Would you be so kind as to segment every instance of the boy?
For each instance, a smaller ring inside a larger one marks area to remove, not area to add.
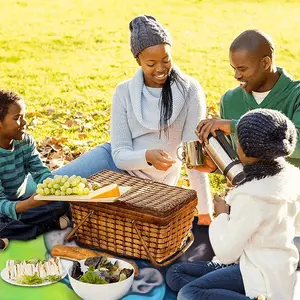
[[[34,200],[34,195],[25,195],[27,176],[30,172],[36,184],[42,183],[44,179],[53,176],[50,171],[42,162],[37,151],[33,137],[26,132],[25,108],[25,104],[22,98],[17,94],[11,91],[0,90],[0,239],[1,248],[5,249],[7,246],[8,239],[21,240],[30,240],[45,232],[55,229],[63,229],[68,226],[69,220],[65,215],[69,208],[68,202],[56,202],[38,201]]]

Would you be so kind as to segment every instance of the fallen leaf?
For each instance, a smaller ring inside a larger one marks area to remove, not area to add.
[[[50,108],[48,109],[47,110],[47,115],[51,115],[55,113],[55,109],[51,108]]]
[[[84,114],[80,112],[76,112],[74,116],[74,118],[81,118],[85,115]]]
[[[81,139],[85,139],[89,136],[87,135],[88,134],[82,133],[77,136]]]
[[[70,120],[70,119],[66,121],[65,124],[66,126],[71,127],[75,124],[74,120]]]
[[[87,142],[86,141],[74,140],[73,139],[73,144],[77,146],[80,146],[87,145]]]

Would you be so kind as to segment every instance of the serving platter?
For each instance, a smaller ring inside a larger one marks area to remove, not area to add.
[[[64,201],[73,202],[71,201],[78,202],[104,202],[109,203],[114,202],[121,196],[116,197],[104,198],[96,198],[92,199],[87,195],[77,195],[61,196],[57,196],[53,195],[49,196],[44,196],[36,195],[35,197],[34,195],[34,200],[56,201]],[[131,187],[129,186],[119,186],[120,194],[122,195],[131,189]]]
[[[7,269],[8,268],[4,268],[1,272],[1,278],[6,282],[10,284],[18,286],[31,287],[38,287],[50,285],[58,282],[64,278],[67,274],[67,272],[64,268],[63,270],[63,273],[60,280],[52,282],[53,281],[46,281],[40,284],[35,284],[31,285],[18,283],[17,281],[13,280],[8,278]]]

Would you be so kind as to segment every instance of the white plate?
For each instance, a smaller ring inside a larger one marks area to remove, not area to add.
[[[1,272],[1,278],[6,282],[10,284],[18,286],[31,287],[39,287],[48,285],[56,283],[60,281],[50,282],[52,281],[46,281],[40,284],[30,285],[25,284],[21,284],[13,280],[9,279],[7,275],[7,271],[5,267]],[[67,275],[67,272],[64,268],[63,270],[63,274],[61,280]]]
[[[106,203],[115,202],[119,197],[102,198],[92,199],[88,195],[82,196],[78,195],[60,196],[53,196],[55,195],[47,196],[42,196],[36,195],[33,200],[37,200],[56,201],[65,201],[74,202],[72,201],[79,202],[104,202]],[[129,186],[119,186],[120,194],[122,195],[131,189],[131,187]]]

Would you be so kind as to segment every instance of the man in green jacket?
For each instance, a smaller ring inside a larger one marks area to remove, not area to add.
[[[226,92],[221,99],[221,119],[207,119],[200,122],[197,128],[198,134],[200,141],[206,143],[208,134],[210,133],[215,136],[215,131],[219,129],[223,131],[226,135],[230,135],[234,149],[236,146],[236,124],[239,118],[245,113],[250,110],[258,108],[266,108],[280,111],[292,120],[298,130],[298,141],[296,151],[287,159],[294,165],[300,167],[300,141],[299,137],[300,121],[300,81],[296,81],[282,68],[276,67],[275,60],[275,52],[274,45],[270,37],[260,31],[254,30],[247,30],[240,34],[231,44],[229,56],[231,65],[234,70],[235,78],[239,81],[240,85],[233,89]],[[211,167],[212,172],[215,167]]]
[[[239,118],[245,113],[250,110],[258,108],[267,108],[281,111],[284,114],[294,123],[298,131],[298,140],[296,148],[294,152],[288,159],[294,165],[300,167],[300,81],[296,81],[282,68],[276,67],[275,60],[275,50],[274,45],[270,37],[260,31],[254,30],[247,30],[240,34],[231,44],[229,56],[231,65],[234,70],[235,78],[240,82],[239,86],[226,92],[221,99],[220,108],[220,113],[221,119],[207,119],[200,122],[196,129],[200,142],[207,143],[207,138],[210,133],[215,136],[215,130],[222,130],[226,135],[230,135],[233,147],[236,148],[237,135],[236,134],[236,125]],[[204,160],[204,166],[196,168],[200,171],[205,172],[212,172],[216,170],[216,166],[210,158],[206,156]],[[296,237],[294,241],[300,253],[300,237]],[[216,205],[225,205],[225,201],[219,201]],[[300,261],[298,266],[300,269]]]

